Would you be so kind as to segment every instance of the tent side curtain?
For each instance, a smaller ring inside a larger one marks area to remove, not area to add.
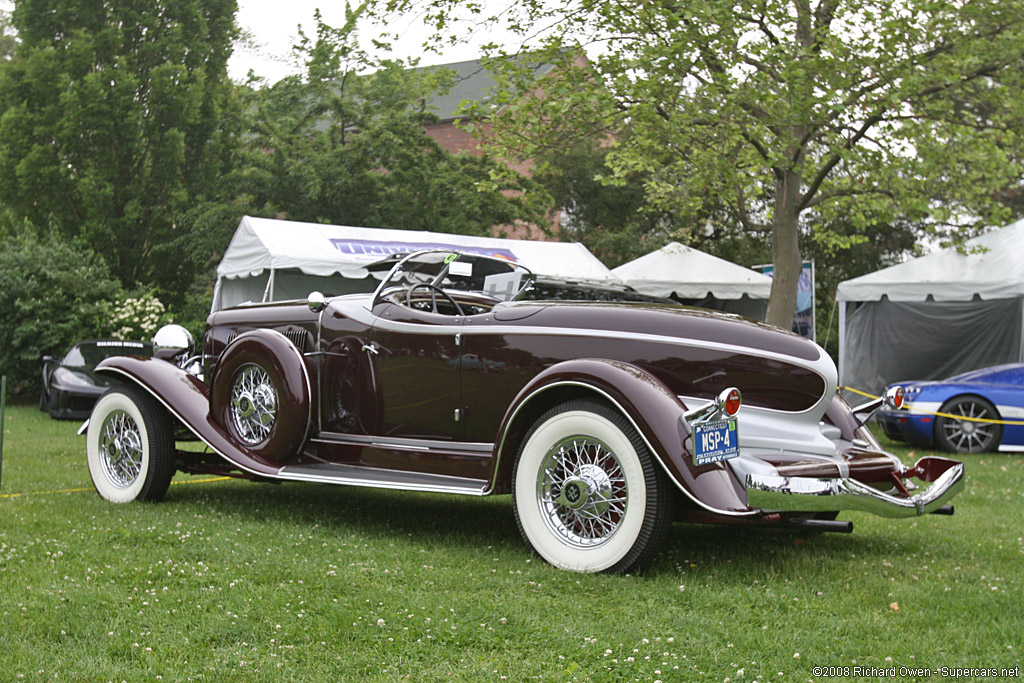
[[[380,281],[371,276],[359,279],[351,279],[338,274],[326,277],[307,274],[298,269],[283,269],[274,271],[273,300],[277,301],[294,300],[305,300],[311,291],[319,291],[328,297],[354,293],[373,292]],[[268,285],[269,271],[265,271],[256,276],[240,278],[220,278],[218,282],[219,292],[214,302],[213,311],[246,303],[253,303],[262,301]]]
[[[768,302],[764,299],[754,298],[744,294],[738,299],[720,299],[710,295],[700,298],[687,299],[675,296],[670,297],[683,305],[721,311],[738,315],[760,321],[766,320]]]
[[[942,379],[969,370],[1018,361],[1021,353],[1022,313],[1022,298],[1001,299],[988,301],[978,299],[968,302],[897,302],[884,299],[847,306],[842,382],[847,386],[878,395],[888,383],[905,380],[925,380]]]

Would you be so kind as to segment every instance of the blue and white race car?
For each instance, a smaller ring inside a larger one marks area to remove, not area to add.
[[[1024,362],[969,371],[940,381],[907,381],[890,384],[885,390],[901,386],[904,391],[904,403],[900,409],[883,408],[877,414],[878,421],[889,438],[919,446],[930,446],[951,452],[962,453],[994,451],[1024,451]]]

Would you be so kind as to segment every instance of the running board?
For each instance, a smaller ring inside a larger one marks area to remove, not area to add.
[[[485,493],[489,481],[409,471],[393,470],[341,464],[322,463],[310,465],[284,466],[276,475],[276,479],[401,490],[481,496]]]

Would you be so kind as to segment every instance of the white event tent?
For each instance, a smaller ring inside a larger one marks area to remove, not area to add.
[[[570,279],[620,284],[620,280],[580,243],[547,242],[458,235],[430,232],[317,224],[244,216],[241,221],[218,267],[212,307],[213,311],[247,302],[304,299],[310,291],[319,290],[329,295],[373,291],[377,283],[365,267],[394,253],[429,248],[449,248],[500,256],[517,261],[537,274]]]
[[[638,291],[651,296],[671,297],[685,304],[726,311],[761,320],[765,319],[772,281],[768,276],[681,244],[673,242],[657,250],[616,268],[612,272]]]
[[[892,381],[941,379],[969,370],[1023,360],[1022,331],[1024,296],[1024,219],[967,241],[961,251],[953,247],[841,283],[837,292],[840,320],[840,381],[845,385],[876,394]]]

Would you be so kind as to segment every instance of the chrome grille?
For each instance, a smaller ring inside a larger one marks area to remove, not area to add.
[[[292,329],[284,332],[285,336],[303,353],[305,350],[307,335],[306,331],[302,329]]]
[[[305,329],[290,329],[278,330],[301,352],[305,352],[307,343],[308,335]],[[227,338],[225,345],[230,345],[240,334],[236,332],[230,334]]]

